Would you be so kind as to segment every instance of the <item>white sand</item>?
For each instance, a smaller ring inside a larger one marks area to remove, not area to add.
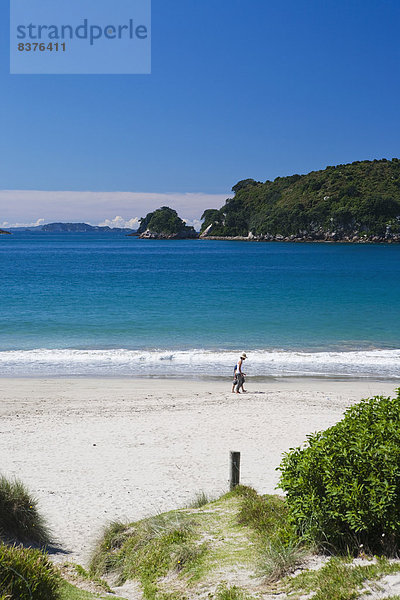
[[[200,491],[216,495],[228,490],[229,450],[237,450],[242,452],[242,483],[251,485],[261,492],[273,492],[279,476],[275,469],[279,465],[282,452],[302,443],[308,433],[326,428],[340,419],[345,408],[355,401],[376,394],[392,395],[399,384],[367,381],[293,380],[276,380],[266,383],[247,382],[249,393],[239,396],[230,393],[230,383],[158,380],[101,379],[0,379],[0,473],[20,478],[38,499],[42,513],[46,516],[62,546],[72,552],[67,558],[85,564],[93,544],[105,524],[113,520],[136,520],[144,516],[185,505]]]

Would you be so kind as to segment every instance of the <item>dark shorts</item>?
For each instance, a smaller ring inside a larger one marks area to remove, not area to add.
[[[245,379],[243,374],[239,373],[237,373],[235,379],[236,377],[236,383],[238,388],[242,386],[244,382]]]

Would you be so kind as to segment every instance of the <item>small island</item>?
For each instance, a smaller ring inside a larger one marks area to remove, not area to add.
[[[188,226],[178,215],[176,211],[165,206],[147,214],[145,218],[140,219],[140,226],[137,232],[129,235],[137,235],[142,239],[197,239],[199,235],[192,226]]]
[[[11,232],[4,230],[0,229],[0,235],[2,234],[11,235]]]
[[[342,164],[303,175],[296,174],[285,177],[278,177],[273,181],[260,182],[250,179],[239,181],[232,189],[235,197],[227,199],[223,208],[206,210],[202,216],[203,223],[200,237],[210,239],[235,239],[239,240],[300,242],[315,241],[365,243],[400,243],[400,159],[394,158],[369,161],[357,161],[350,164]]]

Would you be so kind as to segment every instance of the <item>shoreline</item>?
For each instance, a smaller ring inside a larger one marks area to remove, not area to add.
[[[351,239],[341,238],[335,239],[331,238],[325,239],[317,239],[310,237],[302,238],[294,236],[273,236],[265,238],[256,236],[251,237],[245,236],[234,236],[230,237],[226,236],[204,236],[200,235],[198,239],[202,240],[227,241],[259,242],[266,243],[291,243],[296,244],[307,243],[338,244],[369,244],[373,245],[390,244],[400,244],[400,236],[391,239],[377,236],[372,236],[378,239],[360,237],[354,236],[358,239]]]
[[[157,381],[173,381],[185,383],[224,383],[225,385],[231,381],[230,375],[206,375],[198,374],[188,375],[164,374],[146,375],[134,374],[136,375],[122,374],[115,375],[107,374],[96,375],[90,374],[64,374],[60,375],[56,374],[33,375],[35,374],[21,375],[6,375],[0,374],[0,390],[2,381],[16,381],[20,380],[25,381],[29,380],[38,381],[75,381],[99,380],[112,381],[146,381],[150,382]],[[255,384],[307,382],[334,382],[351,384],[364,383],[377,384],[381,383],[400,387],[400,376],[396,377],[384,376],[379,377],[372,375],[329,375],[307,374],[301,375],[296,374],[292,375],[269,375],[271,376],[258,375],[246,376],[246,382]]]

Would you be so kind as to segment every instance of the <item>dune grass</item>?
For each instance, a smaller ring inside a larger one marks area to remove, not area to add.
[[[17,480],[10,480],[3,476],[0,476],[0,540],[5,541],[15,541],[19,543],[32,543],[41,545],[45,545],[51,543],[51,535],[48,527],[44,519],[38,511],[37,502],[30,494],[24,484]]]
[[[204,491],[203,491],[196,493],[192,501],[190,501],[187,507],[188,508],[199,508],[205,505],[210,503],[213,499],[207,495]]]
[[[206,580],[211,598],[247,598],[247,592],[230,580],[231,574],[243,572],[245,577],[265,580],[267,576],[272,579],[291,570],[303,554],[293,530],[287,525],[285,501],[277,496],[262,497],[250,488],[239,486],[235,490],[215,500],[204,503],[205,497],[193,508],[181,509],[130,524],[114,523],[106,529],[93,554],[89,571],[91,576],[112,575],[118,585],[129,579],[135,579],[140,582],[146,600],[185,598],[196,598],[196,585],[201,586]],[[227,586],[216,589],[219,583],[228,580]]]
[[[221,584],[217,589],[214,598],[216,600],[252,600],[253,597],[248,595],[244,590],[237,586],[229,586],[225,584]]]
[[[66,581],[62,581],[60,588],[60,595],[59,600],[122,600],[126,600],[114,595],[104,595],[100,593],[95,593],[86,591],[79,588]]]
[[[256,491],[251,488],[244,487],[236,491],[242,496],[238,518],[239,522],[250,527],[255,531],[260,552],[259,572],[270,581],[275,581],[282,578],[304,560],[307,555],[311,553],[311,548],[300,539],[289,521],[287,505],[285,499],[276,495],[258,495]]]
[[[351,557],[332,557],[321,569],[314,571],[306,571],[286,582],[286,590],[294,600],[306,594],[313,593],[313,600],[353,600],[362,596],[362,587],[367,584],[373,587],[379,587],[379,579],[386,575],[400,572],[400,564],[396,562],[390,562],[387,558],[383,557],[372,560],[366,565],[354,565]]]
[[[61,580],[59,573],[51,563],[46,554],[37,549],[25,548],[21,546],[8,546],[2,543],[0,546],[0,592],[9,600],[58,600]]]
[[[118,572],[119,576],[118,583],[122,583],[127,579],[138,579],[141,583],[145,597],[151,599],[155,598],[158,591],[157,580],[165,576],[170,572],[180,573],[188,570],[200,561],[206,549],[205,544],[198,543],[195,533],[195,524],[192,519],[178,511],[146,519],[130,525],[124,525],[120,523],[113,523],[105,532],[103,538],[95,550],[90,567],[90,575],[99,576],[105,573]]]
[[[23,546],[9,546],[5,544],[0,544],[0,600],[105,600],[111,596],[102,593],[88,592],[77,587],[63,578],[58,568],[53,565],[47,555],[39,549],[24,548]],[[124,600],[117,597],[113,595],[113,600]],[[100,582],[95,580],[96,585],[100,587]],[[110,587],[104,591],[111,592]]]
[[[313,594],[313,600],[355,600],[362,597],[363,587],[378,588],[380,579],[386,575],[400,572],[400,563],[383,558],[372,559],[366,564],[359,564],[349,557],[325,558],[325,563],[317,570],[304,570],[298,575],[293,574],[295,569],[305,563],[305,559],[313,553],[313,549],[297,537],[289,519],[285,500],[278,496],[260,496],[250,488],[240,486],[233,491],[198,508],[182,509],[130,524],[113,524],[105,533],[96,550],[91,563],[90,576],[115,573],[118,584],[128,579],[139,579],[145,600],[191,600],[206,597],[210,600],[250,600],[260,597],[260,593],[286,594],[293,600]]]

